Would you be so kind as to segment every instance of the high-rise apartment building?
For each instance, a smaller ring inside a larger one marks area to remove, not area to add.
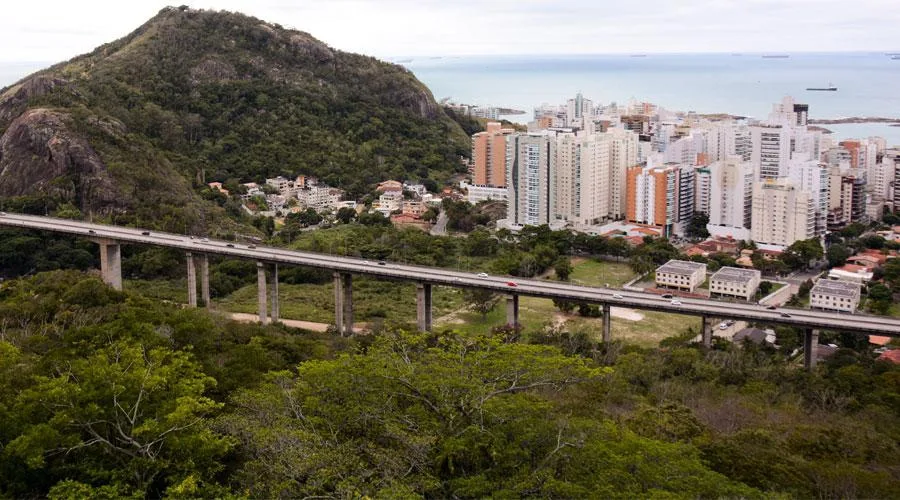
[[[812,238],[815,234],[815,205],[808,192],[798,189],[789,179],[767,179],[754,183],[752,206],[751,239],[758,244],[786,247],[797,241]]]
[[[750,126],[751,145],[751,161],[759,170],[760,179],[774,179],[785,176],[791,156],[791,130],[785,126],[770,124],[758,124]]]
[[[508,154],[508,185],[509,193],[507,217],[510,223],[517,225],[537,225],[548,224],[556,219],[556,138],[550,134],[517,134],[510,136],[507,142]]]
[[[472,136],[472,173],[474,185],[503,188],[507,185],[506,175],[507,161],[507,137],[515,130],[502,128],[499,122],[488,122],[486,131],[477,133]]]
[[[801,162],[794,162],[789,169],[789,178],[795,186],[808,193],[815,208],[815,236],[824,236],[827,228],[827,217],[829,209],[830,191],[830,173],[827,165],[816,161],[805,161]]]
[[[709,224],[713,226],[720,226],[724,229],[717,233],[724,234],[730,234],[737,238],[744,235],[746,230],[751,227],[752,215],[753,184],[756,180],[752,164],[744,161],[738,156],[731,156],[724,160],[715,162],[705,168],[709,172],[710,182],[709,198],[708,206]]]
[[[594,111],[593,102],[589,99],[585,99],[579,91],[574,98],[567,101],[566,113],[567,119],[567,126],[582,129],[586,128],[586,121],[592,120]]]
[[[556,213],[566,221],[585,225],[596,224],[609,217],[610,207],[610,142],[602,140],[595,134],[563,134],[557,137]]]
[[[608,143],[608,150],[610,155],[609,168],[609,210],[608,219],[617,220],[624,218],[626,213],[626,200],[627,196],[626,175],[627,169],[638,164],[638,134],[630,131],[618,128],[614,128],[599,135],[600,140]]]
[[[676,204],[677,196],[677,170],[675,165],[666,165],[657,167],[649,166],[636,166],[628,168],[626,184],[628,195],[627,199],[626,220],[630,222],[649,225],[660,228],[664,237],[672,234],[677,208]]]

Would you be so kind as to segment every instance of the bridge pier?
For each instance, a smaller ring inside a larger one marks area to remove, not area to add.
[[[352,274],[346,273],[334,272],[335,304],[335,325],[339,335],[353,335],[353,317],[352,294]]]
[[[266,292],[267,288],[266,283],[266,278],[265,265],[262,261],[257,261],[257,271],[258,301],[258,315],[260,323],[265,324],[267,323],[267,299]]]
[[[705,315],[701,317],[701,342],[704,347],[711,347],[713,334],[713,318]]]
[[[606,303],[602,305],[602,315],[603,326],[602,339],[604,344],[609,344],[611,341],[611,309],[610,305]]]
[[[519,325],[519,296],[514,294],[507,296],[507,325],[515,327]]]
[[[279,321],[280,311],[279,292],[278,263],[273,264],[271,292],[271,322],[275,322]]]
[[[112,240],[100,239],[95,241],[100,245],[101,274],[102,280],[116,290],[121,291],[123,288],[121,270],[121,247],[119,243]]]
[[[187,276],[188,306],[193,307],[197,307],[197,277],[194,257],[191,252],[186,252]]]
[[[199,260],[200,268],[201,296],[204,307],[209,308],[211,307],[209,275],[209,262],[207,254],[201,254],[195,257],[195,263]]]
[[[804,367],[808,370],[813,370],[817,363],[817,348],[819,337],[819,330],[813,329],[806,329],[804,332]]]
[[[432,315],[433,310],[432,305],[432,285],[429,283],[417,283],[416,287],[417,299],[417,322],[418,330],[422,332],[432,331],[432,324],[433,320]]]

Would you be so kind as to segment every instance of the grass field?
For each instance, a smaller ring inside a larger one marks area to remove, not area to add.
[[[589,259],[572,259],[573,270],[570,276],[570,282],[577,284],[591,286],[604,286],[608,283],[610,287],[620,287],[637,276],[631,269],[627,262],[616,262],[600,261]]]
[[[386,281],[355,277],[353,284],[354,320],[362,322],[384,320],[394,323],[414,323],[416,319],[416,300],[415,285],[411,283]],[[485,316],[466,309],[461,290],[435,286],[433,295],[435,326],[439,328],[451,328],[470,333],[484,333],[494,327],[506,324],[506,297],[501,295],[494,309]],[[331,324],[334,320],[334,291],[332,283],[291,285],[282,283],[279,287],[281,318]],[[699,332],[700,318],[646,311],[637,311],[644,319],[637,321],[612,317],[613,338],[643,346],[655,346],[664,338],[681,333],[689,327]],[[519,315],[526,333],[539,331],[554,324],[560,324],[571,330],[584,330],[597,340],[602,339],[602,320],[598,318],[583,318],[576,314],[563,315],[556,309],[551,300],[521,296]],[[570,282],[586,285],[619,287],[635,277],[627,263],[573,259],[573,271],[570,277]],[[126,280],[125,288],[137,290],[147,296],[180,303],[187,303],[186,279],[176,280]],[[248,285],[223,298],[213,298],[214,307],[223,311],[253,314],[257,312],[257,291],[255,285]],[[892,312],[900,315],[900,307],[895,306]]]
[[[415,284],[409,283],[373,280],[355,277],[353,283],[354,320],[364,322],[378,317],[392,322],[411,323],[416,322],[416,297]],[[291,319],[325,323],[332,323],[334,319],[334,289],[332,284],[305,284],[297,285],[279,284],[280,313],[281,319]],[[257,290],[255,285],[249,285],[236,291],[226,298],[213,301],[217,308],[232,312],[251,313],[257,312]],[[462,307],[462,295],[460,291],[444,287],[433,287],[433,315],[437,317]]]

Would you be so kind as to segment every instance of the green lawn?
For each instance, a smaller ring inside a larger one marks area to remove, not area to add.
[[[373,280],[355,277],[353,283],[354,320],[365,322],[379,317],[394,322],[407,322],[414,323],[416,319],[416,294],[415,285],[411,283]],[[313,284],[290,285],[279,284],[280,318],[325,323],[332,323],[334,319],[334,289],[332,284],[317,285]],[[249,285],[237,290],[229,296],[220,300],[213,299],[217,309],[233,312],[257,313],[257,290],[255,285]],[[433,287],[433,315],[437,317],[459,308],[462,304],[461,292],[452,288]]]
[[[620,287],[635,278],[636,274],[632,270],[627,262],[615,262],[601,261],[590,259],[573,259],[573,270],[569,277],[572,283],[591,286],[604,286],[608,283],[610,287]]]

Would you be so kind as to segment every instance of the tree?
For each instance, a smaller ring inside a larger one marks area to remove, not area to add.
[[[808,268],[812,262],[819,260],[823,257],[824,253],[820,241],[816,238],[812,238],[807,240],[800,240],[793,243],[782,253],[781,258],[785,265],[794,270]]]
[[[568,256],[560,256],[556,261],[554,265],[554,269],[557,279],[564,281],[568,281],[573,268],[571,261]]]
[[[422,215],[422,220],[427,222],[434,223],[437,221],[440,212],[438,208],[434,207],[429,207]]]
[[[499,296],[489,290],[475,288],[477,289],[466,289],[463,293],[464,301],[470,306],[472,310],[481,314],[484,319],[487,314],[493,310],[499,300]]]
[[[831,267],[837,267],[843,265],[852,254],[852,251],[847,247],[842,244],[833,244],[826,250],[826,257],[828,261],[828,265]]]
[[[231,439],[217,434],[208,427],[208,418],[222,407],[202,394],[215,385],[215,380],[203,374],[200,367],[188,354],[163,347],[149,347],[124,341],[114,341],[87,356],[67,359],[53,375],[37,377],[35,385],[19,394],[15,402],[19,412],[35,416],[9,444],[6,452],[23,459],[31,468],[49,470],[74,470],[66,465],[77,464],[77,474],[69,477],[88,483],[110,484],[121,491],[146,496],[160,496],[164,491],[150,489],[178,485],[186,480],[215,482],[213,475],[220,467],[219,460],[231,447]]]
[[[867,307],[873,312],[877,314],[887,314],[892,304],[892,292],[888,287],[881,283],[877,283],[869,286],[867,296]]]
[[[357,219],[357,213],[355,209],[348,207],[342,207],[337,211],[336,215],[336,219],[340,222],[344,224],[348,224],[353,221]]]
[[[560,312],[568,314],[575,310],[578,306],[577,302],[562,299],[554,298],[552,301],[554,305]]]
[[[686,229],[686,234],[689,238],[702,239],[708,238],[710,234],[706,227],[709,222],[709,215],[703,212],[694,212],[693,216],[692,216]]]

